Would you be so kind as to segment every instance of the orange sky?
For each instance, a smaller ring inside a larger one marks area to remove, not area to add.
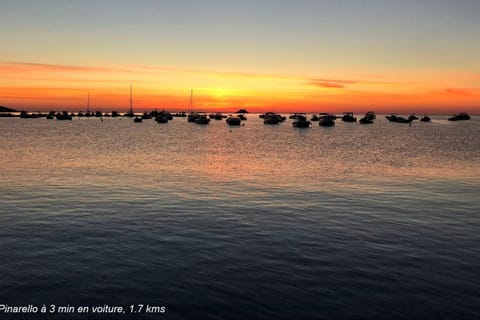
[[[8,62],[1,62],[0,67],[0,104],[18,109],[37,110],[61,110],[81,111],[86,109],[88,92],[90,92],[90,110],[110,111],[115,110],[122,112],[129,108],[129,84],[133,86],[134,110],[138,112],[151,109],[187,110],[191,87],[194,93],[194,111],[234,111],[239,108],[245,108],[251,112],[261,112],[273,110],[280,112],[304,111],[309,112],[340,112],[348,110],[362,112],[373,109],[381,113],[397,112],[436,113],[450,114],[461,111],[476,113],[480,102],[480,90],[476,85],[480,74],[463,72],[454,73],[434,71],[416,74],[413,81],[408,73],[359,74],[354,76],[337,74],[319,77],[285,74],[262,74],[217,70],[188,69],[154,66],[124,65],[102,66],[82,66]]]
[[[134,111],[158,109],[187,110],[191,88],[194,93],[194,109],[198,111],[234,111],[239,108],[245,108],[252,112],[276,111],[281,112],[363,112],[372,109],[381,113],[451,114],[463,111],[475,114],[480,114],[480,46],[478,39],[480,1],[374,1],[254,0],[232,1],[213,0],[149,1],[96,1],[24,0],[20,1],[0,1],[0,105],[29,110],[86,110],[88,91],[92,110],[125,112],[129,107],[129,86],[133,86]]]

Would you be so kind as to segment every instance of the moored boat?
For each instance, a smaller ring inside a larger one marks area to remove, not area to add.
[[[289,116],[289,120],[290,119],[294,120],[297,119],[298,116],[303,116],[306,114],[302,113],[293,113]]]
[[[39,114],[33,113],[28,113],[25,111],[21,111],[20,115],[19,116],[20,118],[29,119],[35,119],[40,118]]]
[[[55,116],[57,120],[72,120],[72,116],[70,115],[65,111],[61,112],[63,113],[57,113]]]
[[[449,118],[448,121],[458,121],[469,120],[471,119],[470,115],[464,112],[462,112],[460,113],[455,115]]]
[[[375,122],[371,119],[370,119],[366,116],[365,116],[363,117],[359,120],[360,125],[361,124],[372,124]]]
[[[226,123],[231,126],[237,126],[241,125],[241,121],[243,121],[237,116],[231,116],[226,119]]]
[[[55,112],[53,111],[51,111],[47,114],[46,119],[47,119],[51,120],[55,118]]]
[[[345,122],[356,122],[357,120],[356,116],[355,118],[352,112],[345,112],[344,115],[343,115],[341,120]]]
[[[216,120],[222,120],[225,116],[221,113],[215,113],[213,119]]]
[[[311,123],[312,122],[308,121],[305,114],[296,114],[295,122],[294,120],[292,123],[293,127],[302,128],[306,128],[310,127]]]
[[[376,119],[376,116],[374,111],[368,111],[365,115],[365,116],[360,119],[359,122],[361,124],[372,124],[375,122],[372,120]]]
[[[169,119],[167,118],[169,117],[163,114],[158,114],[155,118],[154,120],[158,123],[168,123]]]
[[[365,118],[369,119],[370,120],[374,120],[376,119],[376,115],[374,111],[369,111],[365,114]]]
[[[196,125],[197,124],[206,125],[210,123],[210,119],[207,115],[203,114],[199,115],[195,120]]]
[[[432,119],[428,116],[427,115],[423,116],[420,120],[422,122],[430,122],[431,120]]]
[[[133,107],[132,92],[132,84],[130,84],[130,108],[128,112],[123,116],[128,117],[135,117],[135,115],[133,111]]]
[[[391,116],[386,116],[386,117],[390,122],[401,123],[410,123],[414,120],[411,118],[405,119],[404,117],[398,116],[394,114],[389,115]]]
[[[279,124],[281,121],[281,116],[276,114],[272,112],[268,112],[263,115],[264,123],[265,124],[274,124],[272,125]]]
[[[287,118],[284,116],[277,114],[273,112],[266,112],[268,113],[258,115],[260,118],[264,119],[264,124],[277,124],[286,120]]]
[[[325,115],[321,117],[320,116],[319,125],[319,126],[328,127],[336,126],[335,125],[334,117],[330,115]]]
[[[141,117],[146,120],[148,119],[152,119],[153,117],[150,113],[146,112],[144,112]]]
[[[187,121],[190,122],[195,122],[196,120],[200,115],[196,112],[192,112],[187,115]]]

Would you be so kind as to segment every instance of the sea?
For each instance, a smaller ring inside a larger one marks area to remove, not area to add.
[[[130,118],[75,118],[71,121],[39,119],[0,118],[0,319],[480,319],[480,118],[455,122],[447,121],[447,116],[432,116],[432,122],[390,123],[382,115],[370,126],[336,120],[336,127],[324,128],[314,121],[311,128],[294,128],[290,119],[279,125],[267,125],[254,113],[240,127],[230,127],[223,121],[212,120],[209,125],[199,125],[178,117],[163,125],[149,119],[137,124]]]

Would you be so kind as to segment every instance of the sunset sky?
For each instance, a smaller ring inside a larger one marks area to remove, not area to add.
[[[339,112],[375,110],[379,112],[453,113],[463,111],[480,114],[480,0],[420,0],[416,1],[360,0],[253,0],[231,1],[227,0],[77,1],[27,0],[5,1],[0,2],[0,105],[29,110],[85,110],[89,91],[91,109],[126,111],[129,106],[129,85],[133,86],[134,111],[154,109],[187,110],[191,87],[194,93],[194,108],[203,111],[232,111],[244,107],[252,112],[275,111]]]

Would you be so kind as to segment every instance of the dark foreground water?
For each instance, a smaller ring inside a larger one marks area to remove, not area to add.
[[[75,119],[71,122],[40,119],[0,119],[0,319],[374,319],[477,319],[480,315],[480,120],[452,123],[439,116],[430,124],[416,123],[412,126],[390,123],[381,118],[371,127],[338,122],[335,128],[294,129],[289,122],[276,126],[267,126],[251,114],[244,127],[228,128],[222,120],[203,127],[178,118],[167,124],[158,124],[151,120],[137,125],[130,119]],[[93,306],[124,306],[125,314],[93,313]],[[39,312],[9,313],[1,310],[2,306],[38,306]],[[78,307],[89,307],[88,313],[81,314]],[[46,314],[39,311],[43,305],[47,307]]]

